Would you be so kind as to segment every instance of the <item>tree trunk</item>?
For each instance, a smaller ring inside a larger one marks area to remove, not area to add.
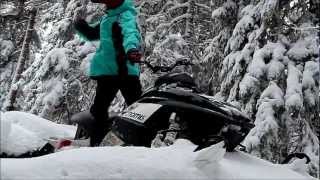
[[[5,110],[10,111],[16,110],[16,107],[14,106],[15,100],[16,102],[17,93],[19,89],[19,85],[17,84],[20,79],[25,66],[25,62],[27,61],[29,57],[30,43],[32,39],[32,33],[34,30],[35,19],[37,11],[33,9],[30,13],[28,24],[23,43],[21,51],[18,60],[11,86],[7,99],[7,103],[5,105]]]

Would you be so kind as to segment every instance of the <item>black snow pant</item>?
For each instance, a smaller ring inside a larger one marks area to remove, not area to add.
[[[91,137],[91,143],[90,141],[91,146],[95,146],[99,144],[102,140],[105,134],[107,128],[109,128],[112,122],[108,121],[108,110],[111,103],[115,97],[118,91],[120,90],[124,98],[127,105],[130,105],[136,101],[141,96],[142,92],[142,88],[138,76],[132,76],[129,75],[125,76],[108,76],[96,78],[97,82],[96,93],[93,105],[91,106],[90,111],[95,119],[94,131]]]

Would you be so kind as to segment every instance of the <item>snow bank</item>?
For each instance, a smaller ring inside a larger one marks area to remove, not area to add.
[[[72,149],[40,157],[28,159],[2,159],[1,174],[1,179],[53,179],[57,180],[62,179],[153,179],[250,179],[310,179],[310,178],[299,174],[291,170],[286,166],[272,164],[269,162],[256,158],[241,152],[226,153],[216,148],[221,148],[220,144],[197,152],[192,151],[197,147],[187,140],[179,139],[173,146],[157,148],[133,147],[101,147]],[[198,160],[201,160],[200,156],[206,157],[211,152],[217,152],[216,157],[202,161],[200,166]]]
[[[241,152],[226,153],[223,142],[209,147],[193,153],[196,146],[189,141],[184,139],[178,139],[172,146],[156,148],[136,147],[84,147],[76,149],[71,149],[35,158],[15,159],[1,159],[1,164],[0,179],[31,179],[36,180],[49,179],[62,180],[87,179],[229,179],[298,179],[312,179],[308,174],[303,175],[298,173],[303,169],[301,165],[294,164],[291,166],[276,165]],[[51,136],[60,137],[68,137],[74,135],[74,127],[56,124],[31,114],[20,112],[9,112],[1,114],[1,148],[1,152],[5,151],[14,153],[18,153],[29,148],[29,145],[33,145],[33,147],[44,142],[43,139]]]
[[[24,153],[28,152],[43,146],[47,141],[45,140],[51,137],[64,138],[73,138],[75,134],[76,128],[75,126],[71,126],[58,124],[28,113],[11,111],[12,112],[1,113],[0,117],[1,127],[1,136],[0,143],[1,141],[0,153],[4,153],[12,155],[20,155]]]

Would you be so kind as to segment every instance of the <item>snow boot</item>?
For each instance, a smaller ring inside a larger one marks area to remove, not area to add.
[[[110,131],[112,123],[107,120],[108,121],[96,121],[93,129],[90,135],[90,146],[93,147],[95,146],[99,146],[102,141],[108,132]]]
[[[89,110],[88,110],[76,114],[71,117],[71,121],[77,124],[79,124],[78,125],[77,133],[75,139],[80,139],[79,135],[82,132],[78,132],[78,130],[79,130],[83,129],[87,134],[90,138],[90,146],[99,146],[104,137],[109,131],[111,127],[112,122],[110,122],[105,120],[98,121],[100,120],[96,120]]]
[[[94,127],[95,119],[92,115],[89,110],[88,110],[76,114],[71,117],[71,122],[76,123],[78,126],[77,131],[75,136],[75,140],[76,139],[88,138],[88,137],[92,132]]]

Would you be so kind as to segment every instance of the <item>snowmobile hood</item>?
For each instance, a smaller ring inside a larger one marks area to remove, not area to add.
[[[202,108],[211,110],[222,114],[240,122],[249,122],[247,123],[253,122],[247,116],[235,107],[229,104],[215,100],[213,97],[201,95],[187,91],[185,91],[177,89],[169,89],[163,90],[153,89],[143,95],[142,98],[146,97],[159,98],[170,100],[178,101],[190,104],[201,107]]]

